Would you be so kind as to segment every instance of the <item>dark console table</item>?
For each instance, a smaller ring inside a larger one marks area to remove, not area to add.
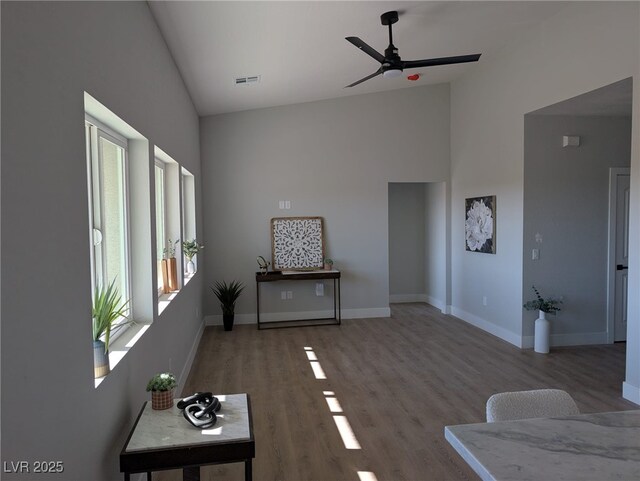
[[[256,272],[256,303],[257,321],[258,329],[267,328],[293,327],[315,325],[341,325],[341,310],[340,305],[341,301],[340,286],[341,273],[337,270],[318,270],[316,271],[304,271],[292,273],[272,272],[268,272],[264,274],[260,272]],[[260,285],[266,282],[289,281],[307,281],[310,280],[333,280],[334,293],[333,306],[333,317],[324,318],[279,321],[261,322],[260,317]]]

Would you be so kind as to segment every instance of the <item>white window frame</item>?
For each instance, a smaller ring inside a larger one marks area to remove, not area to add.
[[[155,176],[155,167],[162,169],[163,175],[163,183],[162,187],[163,191],[162,199],[163,205],[162,204],[163,241],[162,243],[163,249],[158,252],[157,251],[156,260],[159,264],[164,257],[163,251],[167,244],[168,238],[167,199],[167,174],[166,163],[156,157],[154,160],[154,185],[156,190],[158,187]],[[158,296],[163,295],[163,288],[160,286],[157,287]],[[157,234],[157,224],[158,220],[157,215],[157,206],[154,205],[156,213],[156,236]],[[157,192],[156,194],[154,202],[157,202]],[[156,249],[159,243],[156,240]],[[160,272],[158,276],[162,275]],[[159,270],[160,266],[158,266]]]
[[[124,152],[123,159],[123,218],[125,274],[123,277],[125,285],[125,292],[120,293],[123,299],[129,301],[128,308],[128,315],[131,316],[134,311],[132,291],[131,267],[131,255],[130,203],[128,141],[125,137],[114,131],[104,124],[85,113],[85,129],[87,144],[87,157],[89,200],[89,210],[91,253],[91,271],[92,295],[94,295],[98,278],[105,284],[104,271],[105,256],[103,242],[99,251],[94,248],[94,223],[95,216],[100,214],[104,209],[104,195],[100,192],[99,197],[101,205],[96,208],[94,186],[98,185],[102,191],[102,179],[98,178],[101,168],[95,169],[94,162],[101,167],[102,161],[102,155],[99,147],[100,139],[102,138],[122,148]],[[127,328],[114,331],[110,338],[110,343],[116,340]],[[124,319],[120,319],[114,323],[116,327]],[[99,254],[97,259],[96,250]]]

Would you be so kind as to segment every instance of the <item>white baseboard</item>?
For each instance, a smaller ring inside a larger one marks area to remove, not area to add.
[[[175,392],[179,393],[183,390],[186,379],[189,373],[197,351],[205,326],[204,322],[200,322],[200,326],[189,353],[187,359],[178,379],[178,384],[177,388]]]
[[[395,294],[393,295],[389,295],[389,303],[405,303],[422,302],[429,303],[427,294]]]
[[[640,387],[634,386],[629,383],[625,381],[622,386],[623,390],[623,398],[636,404],[640,405]]]
[[[451,314],[451,306],[448,306],[443,302],[438,299],[428,295],[429,294],[396,294],[392,295],[389,295],[389,303],[405,303],[422,302],[427,303],[441,310],[442,314]]]
[[[607,344],[607,332],[594,332],[592,333],[581,333],[559,334],[554,334],[550,335],[550,346],[560,347],[565,346],[594,345]],[[522,336],[522,348],[534,348],[534,336]]]
[[[285,312],[277,313],[261,313],[261,322],[268,322],[327,318],[333,316],[333,310],[321,310],[319,311]],[[341,309],[341,315],[342,319],[379,318],[390,317],[390,308],[384,308]],[[236,314],[234,324],[257,324],[256,313],[249,314]],[[205,317],[205,323],[207,326],[222,325],[222,315],[211,315]]]
[[[451,314],[456,317],[495,336],[508,342],[522,349],[522,337],[506,329],[496,325],[486,320],[458,308],[451,306]]]

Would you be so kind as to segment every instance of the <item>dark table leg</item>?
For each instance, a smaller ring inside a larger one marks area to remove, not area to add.
[[[152,474],[149,470],[149,472],[147,472],[147,481],[152,481]]]
[[[256,308],[257,324],[257,328],[260,329],[260,283],[256,281]]]
[[[130,473],[126,472],[125,474],[124,472],[124,481],[130,481]]]
[[[201,467],[198,466],[194,467],[189,467],[183,468],[183,481],[200,481],[200,468]]]
[[[249,459],[245,461],[245,481],[252,481],[252,461],[253,460]]]

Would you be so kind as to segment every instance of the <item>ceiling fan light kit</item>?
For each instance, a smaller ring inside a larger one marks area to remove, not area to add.
[[[401,76],[404,69],[428,67],[432,66],[474,62],[478,60],[481,54],[418,60],[403,61],[399,55],[398,50],[393,44],[393,40],[392,25],[398,21],[398,11],[390,11],[381,15],[381,23],[389,28],[389,45],[385,50],[383,55],[357,37],[346,37],[346,40],[373,58],[381,64],[379,69],[372,74],[346,86],[346,88],[353,87],[365,81],[382,74],[384,78],[389,78]],[[407,77],[411,80],[417,80],[420,76],[418,74]]]

